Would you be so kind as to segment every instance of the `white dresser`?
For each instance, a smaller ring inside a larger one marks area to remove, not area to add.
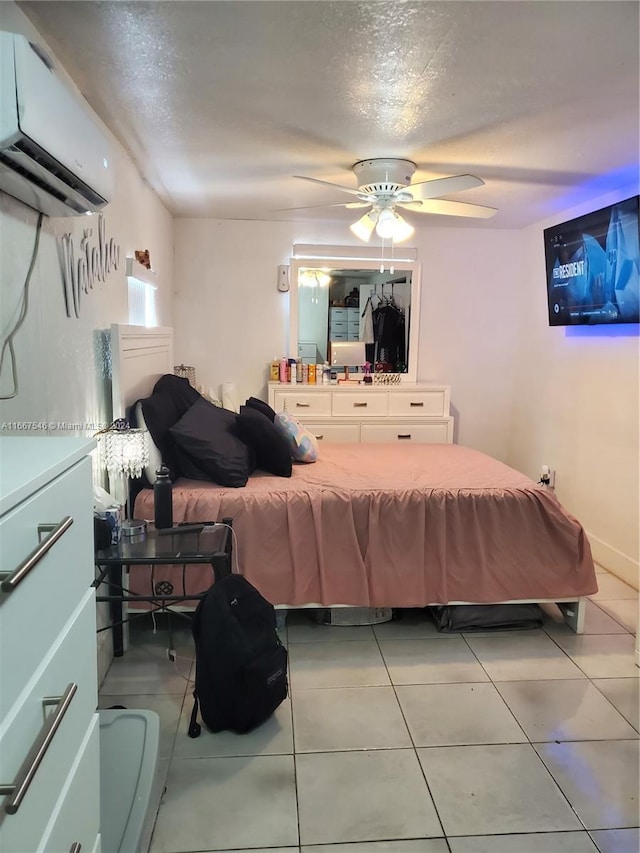
[[[295,416],[321,440],[337,442],[389,442],[452,443],[454,420],[450,415],[450,390],[448,386],[406,383],[395,385],[366,385],[362,384],[328,385],[269,383],[269,405],[277,412],[285,411]]]
[[[0,437],[0,702],[0,850],[12,853],[92,853],[100,849],[99,733],[97,712],[96,619],[95,591],[90,587],[94,577],[91,450],[96,446],[93,440],[71,438]]]

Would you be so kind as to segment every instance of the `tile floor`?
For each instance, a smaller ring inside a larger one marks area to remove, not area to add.
[[[113,663],[101,688],[100,707],[118,705],[156,710],[161,720],[160,773],[165,785],[149,853],[252,850],[258,853],[490,853],[637,853],[640,848],[639,785],[639,674],[633,656],[637,614],[637,592],[599,569],[600,590],[588,604],[585,633],[581,636],[548,619],[541,630],[490,634],[439,634],[424,611],[404,611],[401,619],[372,627],[330,627],[316,624],[302,611],[290,613],[283,636],[289,650],[290,696],[264,725],[249,735],[203,733],[194,741],[186,733],[191,707],[189,676],[194,650],[187,625],[174,619],[177,663],[167,660],[167,632],[163,624],[154,635],[149,621],[134,627],[130,651]]]

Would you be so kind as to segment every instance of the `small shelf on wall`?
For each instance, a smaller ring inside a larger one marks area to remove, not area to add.
[[[133,257],[126,257],[126,276],[129,278],[133,278],[145,284],[157,289],[157,272],[147,268],[141,264]]]

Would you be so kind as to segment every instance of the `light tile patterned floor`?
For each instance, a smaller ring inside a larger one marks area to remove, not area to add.
[[[150,708],[161,716],[160,771],[167,778],[149,853],[208,853],[251,849],[255,853],[469,853],[634,853],[640,849],[639,748],[639,674],[633,655],[638,593],[617,579],[599,572],[600,591],[588,605],[584,636],[549,620],[536,632],[440,635],[424,611],[404,611],[402,619],[372,627],[342,628],[317,625],[304,612],[290,613],[284,637],[289,648],[290,696],[269,721],[249,735],[203,733],[193,741],[186,733],[191,707],[190,677],[193,649],[187,627],[179,628],[173,643],[179,656],[174,665],[167,657],[167,632],[146,625],[133,631],[131,649],[113,664],[102,687],[99,705]]]

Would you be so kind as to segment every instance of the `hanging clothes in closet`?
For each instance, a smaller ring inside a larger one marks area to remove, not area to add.
[[[406,368],[405,311],[397,305],[392,293],[391,297],[383,297],[372,312],[373,326],[375,345],[375,370],[381,372],[403,372]]]

